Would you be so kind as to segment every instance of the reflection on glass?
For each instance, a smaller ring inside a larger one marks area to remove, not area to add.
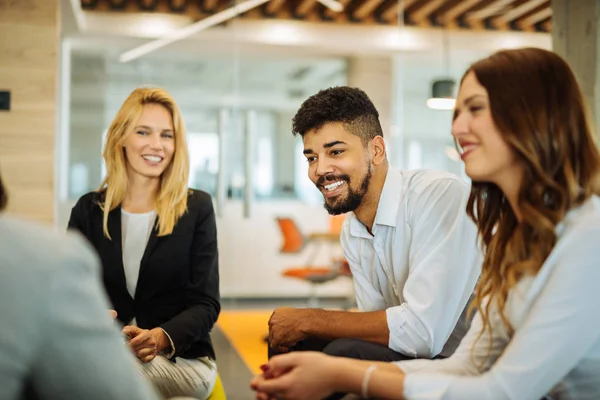
[[[304,148],[301,140],[298,140],[296,146],[294,159],[295,166],[294,189],[300,199],[301,199],[308,204],[323,204],[323,196],[322,194],[308,177],[308,164],[306,158],[303,153]]]
[[[426,138],[418,138],[410,137],[406,139],[407,143],[404,156],[408,169],[430,169],[447,171],[466,178],[464,174],[462,162],[454,147],[453,141],[448,138],[438,138],[434,137]]]
[[[187,137],[190,159],[190,164],[189,187],[205,191],[214,196],[216,192],[217,177],[218,169],[218,135],[215,133],[188,133]]]
[[[73,196],[79,193],[86,193],[89,188],[88,178],[89,180],[89,172],[87,166],[83,163],[76,163],[71,166],[70,171],[69,178],[71,182],[70,195]]]
[[[272,158],[273,160],[272,141],[270,138],[263,137],[258,139],[257,146],[257,152],[259,155],[255,168],[255,181],[256,195],[258,198],[263,197],[267,197],[272,194],[274,187],[273,177]]]

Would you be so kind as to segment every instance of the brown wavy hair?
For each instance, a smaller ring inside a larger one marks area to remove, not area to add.
[[[475,303],[482,316],[484,326],[478,338],[490,327],[490,307],[496,306],[503,322],[512,335],[513,329],[503,312],[510,289],[524,276],[536,275],[557,241],[555,229],[569,210],[580,205],[594,194],[599,194],[600,157],[582,93],[570,68],[564,60],[554,53],[535,47],[500,51],[473,64],[465,74],[473,72],[480,84],[487,90],[493,122],[525,170],[518,197],[518,207],[522,215],[520,222],[499,187],[490,182],[473,182],[467,206],[467,214],[476,223],[484,256],[481,275],[476,291]]]

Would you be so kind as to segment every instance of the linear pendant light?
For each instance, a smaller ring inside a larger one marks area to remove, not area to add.
[[[159,39],[157,39],[125,52],[119,56],[119,61],[125,63],[133,60],[158,49],[175,42],[186,38],[201,31],[224,22],[261,5],[271,0],[247,0],[242,2],[224,10],[207,17],[199,21],[167,35]],[[335,12],[343,11],[343,5],[335,0],[317,0],[322,4]]]
[[[320,3],[334,12],[339,12],[343,11],[344,7],[339,1],[333,0],[316,0]]]

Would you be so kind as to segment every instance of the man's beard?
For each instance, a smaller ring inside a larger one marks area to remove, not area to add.
[[[339,200],[331,199],[333,200],[332,204],[328,204],[327,199],[324,203],[324,207],[330,215],[335,215],[344,214],[353,211],[360,206],[369,186],[371,177],[372,177],[371,168],[369,163],[366,176],[364,177],[358,190],[351,189],[351,183],[348,175],[328,176],[322,177],[323,182],[328,181],[334,182],[340,180],[345,180],[348,187],[348,194],[344,200]]]

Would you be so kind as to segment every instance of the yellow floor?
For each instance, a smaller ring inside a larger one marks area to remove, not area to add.
[[[263,339],[268,333],[268,320],[273,310],[236,310],[234,311],[222,311],[217,322],[218,326],[238,353],[253,374],[261,374],[260,365],[264,364],[268,361],[267,346]]]

